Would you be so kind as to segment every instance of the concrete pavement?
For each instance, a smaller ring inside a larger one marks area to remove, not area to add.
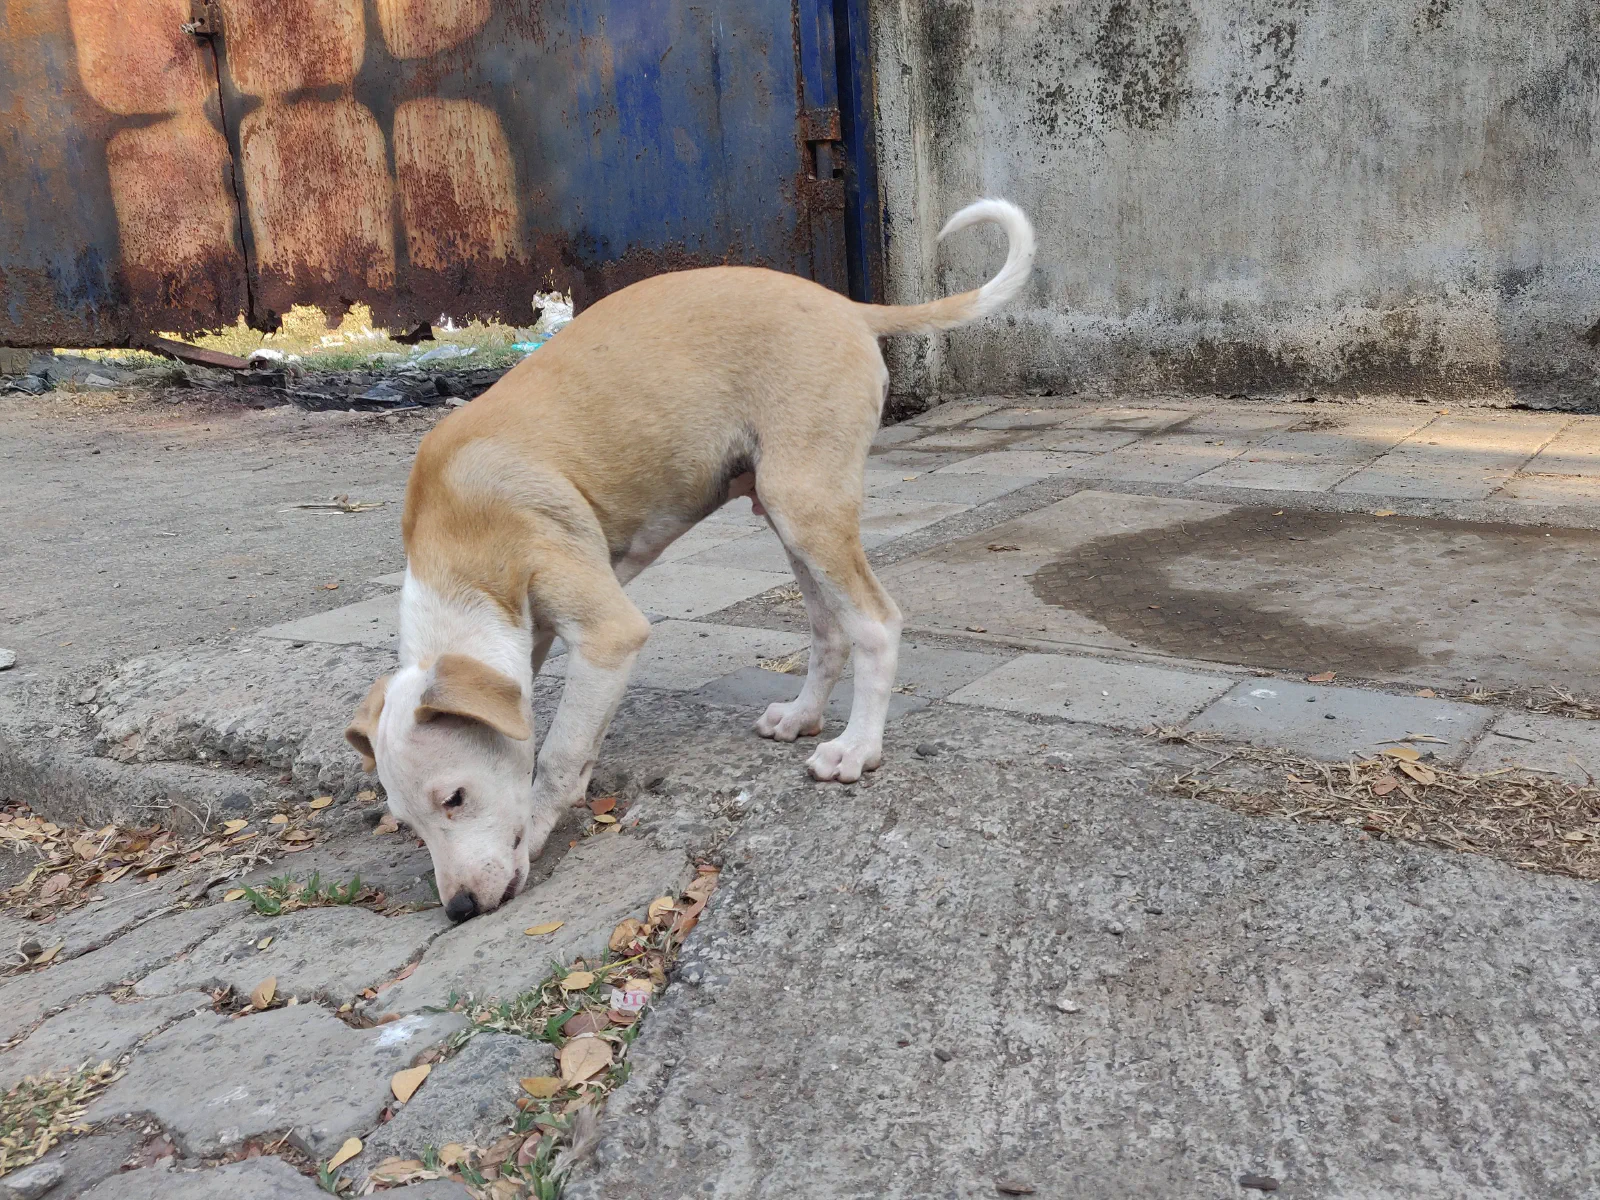
[[[482,1146],[519,1118],[493,1073],[533,1075],[551,1044],[455,1054],[492,1032],[436,1010],[462,994],[509,999],[603,948],[615,925],[687,886],[695,862],[720,864],[722,882],[628,1058],[633,1073],[610,1100],[599,1151],[568,1183],[569,1196],[990,1196],[1006,1181],[1045,1195],[1250,1195],[1240,1178],[1272,1179],[1290,1197],[1574,1195],[1593,1172],[1594,884],[1342,827],[1269,820],[1172,795],[1168,785],[1249,744],[1336,763],[1409,741],[1442,771],[1524,766],[1584,784],[1600,759],[1587,679],[1600,534],[1600,419],[1517,413],[1446,414],[1422,405],[992,402],[948,406],[882,432],[869,469],[863,537],[909,626],[883,771],[849,790],[806,781],[803,747],[766,744],[746,731],[764,703],[798,690],[806,627],[770,533],[744,510],[716,513],[629,588],[654,631],[596,777],[629,828],[611,834],[580,810],[558,832],[534,885],[507,911],[451,931],[431,903],[425,851],[393,832],[340,734],[351,707],[393,655],[399,497],[412,445],[431,419],[184,410],[135,399],[59,421],[65,398],[7,399],[8,511],[21,513],[0,640],[20,657],[0,678],[0,792],[64,826],[165,817],[206,847],[149,883],[132,874],[67,912],[30,897],[5,914],[10,938],[59,953],[0,985],[12,999],[8,1079],[104,1054],[127,1068],[87,1113],[101,1131],[52,1153],[71,1177],[49,1196],[196,1185],[211,1170],[238,1196],[300,1196],[307,1176],[217,1163],[264,1150],[307,1172],[354,1136],[371,1144],[342,1171],[359,1181],[386,1155],[425,1157],[415,1129],[456,1129]],[[308,907],[269,917],[228,894],[313,873],[382,890],[386,906]],[[1553,836],[1600,837],[1600,813],[1585,790]],[[388,1077],[414,1061],[438,1071],[409,1104],[397,1104]],[[354,513],[289,507],[323,492],[390,503]],[[1282,774],[1241,762],[1220,770],[1240,786],[1283,789]],[[539,728],[547,727],[563,664],[557,655],[538,684]],[[282,995],[263,1012],[237,1006],[269,975]],[[1179,728],[1215,752],[1146,735]],[[159,486],[170,474],[206,483],[194,494]],[[483,1088],[500,1097],[478,1114],[461,1110]]]

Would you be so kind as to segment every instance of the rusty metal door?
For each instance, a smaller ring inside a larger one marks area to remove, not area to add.
[[[870,295],[876,197],[860,176],[870,165],[870,120],[847,110],[863,81],[849,77],[841,121],[839,75],[865,69],[865,47],[844,40],[861,19],[854,0],[13,0],[0,21],[0,97],[10,120],[0,139],[0,345],[122,345],[151,330],[186,332],[230,323],[241,313],[265,329],[293,303],[317,304],[335,315],[359,300],[393,328],[447,316],[528,321],[535,291],[571,290],[579,304],[658,271],[714,262],[760,263]]]

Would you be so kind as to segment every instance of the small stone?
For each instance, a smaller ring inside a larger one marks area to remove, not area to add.
[[[1059,1011],[1069,1014],[1075,1014],[1081,1011],[1079,1005],[1064,997],[1060,997],[1055,1002],[1055,1006]]]
[[[84,705],[91,703],[95,700],[97,693],[97,687],[90,686],[79,691],[75,698],[77,704]]]
[[[943,1047],[936,1047],[933,1052],[936,1058],[943,1063],[948,1063],[956,1056],[954,1051]]]
[[[60,1183],[65,1173],[65,1168],[60,1161],[39,1162],[10,1174],[0,1181],[0,1188],[4,1189],[6,1200],[36,1200]]]
[[[1335,720],[1336,718],[1335,714],[1331,713],[1324,713],[1324,719],[1331,720]]]
[[[1239,1177],[1239,1184],[1241,1188],[1257,1190],[1263,1192],[1276,1192],[1280,1185],[1277,1179],[1271,1176],[1248,1173]]]
[[[6,670],[15,666],[17,659],[16,653],[8,649],[0,648],[0,671]]]
[[[923,743],[916,746],[915,751],[917,755],[923,758],[929,758],[936,757],[940,752],[939,748],[935,745],[931,743]]]
[[[248,794],[241,792],[235,792],[224,798],[221,804],[223,810],[241,812],[246,811],[250,806],[250,800]]]

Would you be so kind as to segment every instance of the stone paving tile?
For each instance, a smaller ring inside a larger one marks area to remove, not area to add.
[[[698,618],[776,587],[792,583],[792,576],[787,572],[752,571],[728,567],[712,567],[682,562],[656,563],[631,582],[625,590],[630,599],[643,611],[683,620]]]
[[[1189,423],[1179,430],[1151,437],[1100,457],[1078,462],[1070,468],[1071,473],[1129,482],[1178,483],[1186,482],[1218,467],[1242,454],[1270,431],[1240,420],[1238,430],[1229,430],[1219,419],[1203,431],[1192,431]]]
[[[940,700],[1018,656],[1015,652],[985,653],[919,645],[914,639],[906,638],[902,642],[895,685],[905,688],[910,695]]]
[[[904,448],[898,448],[882,452],[874,451],[868,462],[870,468],[876,470],[898,469],[910,473],[930,472],[970,456],[970,452],[933,452]]]
[[[1015,475],[987,473],[956,473],[957,464],[934,473],[919,473],[908,478],[906,473],[897,474],[891,479],[868,488],[868,494],[910,503],[918,501],[976,506],[1036,482],[1043,473],[1020,472]]]
[[[120,1004],[106,996],[92,996],[44,1022],[18,1046],[0,1055],[0,1092],[6,1091],[24,1077],[62,1068],[75,1069],[84,1064],[115,1060],[133,1048],[139,1041],[175,1019],[211,1008],[211,996],[203,992],[189,992]]]
[[[1600,503],[1600,423],[1575,421],[1558,435],[1504,485],[1496,496],[1540,505]]]
[[[1489,497],[1572,418],[1565,415],[1523,416],[1500,418],[1467,415],[1441,417],[1373,463],[1333,488],[1335,493],[1464,500],[1477,500]]]
[[[147,1138],[141,1130],[109,1128],[67,1141],[45,1156],[35,1166],[61,1167],[61,1179],[48,1194],[50,1200],[69,1200],[83,1195],[101,1181],[118,1174],[122,1165]],[[20,1175],[19,1171],[0,1183],[14,1182]]]
[[[388,587],[399,588],[403,586],[405,577],[405,569],[387,575],[371,578],[368,582]]]
[[[108,990],[123,981],[137,979],[206,937],[220,926],[242,914],[221,905],[210,905],[145,922],[109,945],[40,971],[9,978],[0,984],[0,1040],[8,1040],[44,1016],[82,996]]]
[[[1549,772],[1579,784],[1600,777],[1600,722],[1530,714],[1506,713],[1497,717],[1489,730],[1464,761],[1464,769],[1474,772],[1485,772],[1515,766]]]
[[[1019,434],[1013,431],[972,429],[963,428],[936,432],[906,446],[908,450],[927,451],[956,451],[970,453],[1001,448],[1016,440]]]
[[[871,549],[970,509],[971,504],[930,502],[891,493],[887,495],[868,497],[862,509],[861,532],[863,546]]]
[[[772,703],[790,701],[798,697],[804,676],[770,671],[755,667],[747,667],[711,682],[691,694],[691,699],[701,703],[749,711],[752,721]],[[825,721],[842,723],[848,719],[853,698],[853,678],[846,677],[836,685],[825,710]],[[928,707],[930,701],[920,696],[892,692],[886,720],[893,721],[905,715]]]
[[[276,917],[248,917],[224,928],[172,963],[146,976],[134,987],[137,995],[154,996],[183,989],[231,986],[238,995],[248,995],[264,978],[275,977],[279,996],[324,999],[337,1004],[351,999],[364,989],[382,984],[419,957],[431,940],[450,927],[441,907],[389,917],[351,905],[300,910]],[[238,908],[249,912],[245,901],[237,901]],[[271,938],[264,950],[258,943]]]
[[[151,1115],[166,1128],[186,1156],[210,1157],[260,1135],[291,1130],[290,1141],[313,1157],[325,1158],[348,1137],[363,1135],[373,1127],[390,1096],[389,1081],[394,1072],[410,1066],[419,1055],[468,1025],[466,1018],[454,1013],[415,1015],[371,1029],[357,1030],[315,1004],[302,1004],[237,1018],[211,1013],[198,1014],[148,1042],[135,1057],[129,1069],[85,1114],[92,1123],[132,1113]]]
[[[1179,722],[1226,691],[1232,682],[1227,677],[1184,673],[1135,663],[1065,655],[1024,654],[949,696],[948,702],[1125,728]]]
[[[83,1194],[81,1200],[326,1200],[327,1195],[314,1180],[301,1174],[280,1158],[264,1156],[236,1163],[194,1171],[155,1167],[113,1175]],[[396,1198],[405,1196],[405,1192],[396,1192]]]
[[[395,648],[398,639],[399,592],[391,592],[349,605],[259,630],[259,636],[301,643],[314,642],[363,645],[379,649]]]
[[[602,953],[613,929],[625,917],[641,915],[656,896],[673,893],[686,883],[691,870],[681,849],[663,849],[644,836],[623,832],[590,837],[565,856],[548,879],[530,887],[509,904],[492,913],[474,918],[433,942],[413,975],[385,991],[369,1007],[374,1012],[408,1012],[445,1002],[451,991],[481,997],[511,998],[541,980],[556,964]],[[554,934],[534,939],[522,933],[526,927],[558,920],[565,923]]]
[[[880,428],[872,440],[872,447],[887,449],[926,436],[926,428],[906,423]]]
[[[1113,431],[1144,434],[1162,431],[1194,415],[1193,409],[1114,407],[1096,409],[1071,418],[1063,423],[1064,427],[1090,430]]]
[[[714,521],[708,518],[687,531],[665,549],[653,565],[675,562],[690,558],[709,550],[768,531],[763,521],[759,529],[746,529],[743,522],[725,521]]]
[[[971,422],[972,429],[1020,430],[1058,427],[1076,415],[1076,410],[1061,408],[1051,408],[1037,409],[1018,408],[1005,410],[981,417]]]
[[[697,565],[716,567],[730,567],[745,570],[791,575],[791,567],[782,543],[773,531],[767,530],[726,541],[712,548],[675,560]]]
[[[9,948],[14,947],[18,938],[25,935],[36,939],[45,949],[63,943],[56,957],[59,964],[105,944],[176,900],[174,893],[166,887],[123,879],[99,890],[105,899],[61,915],[46,923],[6,915],[0,936],[9,939]]]
[[[1001,405],[989,403],[964,402],[940,405],[905,422],[905,424],[933,429],[951,427],[996,411]]]
[[[1359,414],[1330,429],[1280,432],[1237,458],[1198,477],[1194,482],[1209,485],[1272,490],[1325,491],[1356,468],[1377,458],[1433,420],[1434,413],[1377,413]]]
[[[789,654],[810,644],[807,636],[775,630],[668,620],[655,625],[631,677],[634,685],[680,691],[692,690],[743,666],[754,665],[757,660]],[[565,660],[549,665],[543,674],[564,676]]]
[[[1456,762],[1466,754],[1471,740],[1483,730],[1494,715],[1492,709],[1435,699],[1396,696],[1358,689],[1315,685],[1280,679],[1255,679],[1242,682],[1189,723],[1191,729],[1257,745],[1285,748],[1325,760],[1343,760],[1355,754],[1369,756],[1380,752],[1386,742],[1415,732],[1442,738],[1449,744],[1418,746],[1446,762]]]
[[[940,475],[986,474],[1037,479],[1059,474],[1091,460],[1094,456],[1075,454],[1060,454],[1048,451],[1007,450],[981,454],[940,469]]]
[[[1013,443],[1010,449],[1014,451],[1049,451],[1061,453],[1092,454],[1106,453],[1132,444],[1142,436],[1138,433],[1109,430],[1061,428],[1042,433]]]
[[[1223,437],[1267,433],[1285,429],[1303,420],[1303,414],[1294,411],[1286,412],[1260,408],[1203,410],[1182,423],[1181,430],[1173,431],[1206,436]]]
[[[343,1171],[359,1181],[388,1157],[419,1158],[425,1148],[451,1144],[486,1146],[507,1132],[518,1111],[516,1101],[525,1094],[518,1083],[522,1078],[557,1074],[552,1044],[502,1033],[479,1033],[456,1056],[435,1067],[417,1093],[391,1119],[364,1138],[363,1150]]]

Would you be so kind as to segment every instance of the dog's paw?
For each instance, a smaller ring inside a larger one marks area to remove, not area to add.
[[[755,724],[755,731],[761,736],[783,741],[795,741],[799,736],[820,734],[822,725],[821,714],[801,707],[797,701],[772,703]]]
[[[881,763],[881,745],[868,745],[842,737],[820,745],[807,762],[807,767],[813,777],[820,781],[857,782],[866,771],[875,770]]]

